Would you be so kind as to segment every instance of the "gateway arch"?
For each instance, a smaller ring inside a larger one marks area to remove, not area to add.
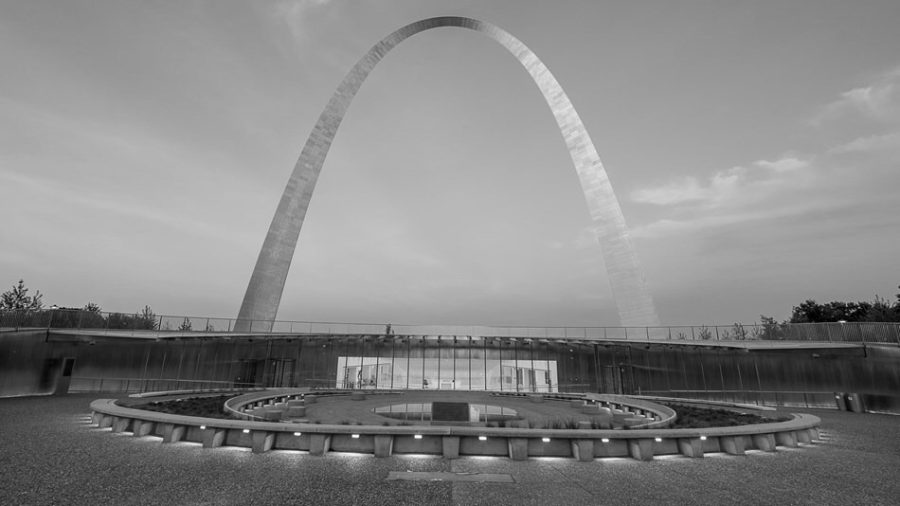
[[[338,87],[320,116],[304,147],[285,188],[260,252],[243,300],[235,327],[237,331],[270,330],[276,317],[286,279],[306,213],[319,175],[332,142],[350,103],[370,72],[389,51],[406,39],[422,31],[443,27],[463,28],[480,32],[500,44],[513,55],[530,75],[541,91],[560,129],[582,186],[592,222],[592,227],[600,244],[621,326],[657,326],[659,322],[656,311],[628,233],[623,214],[600,158],[581,120],[562,88],[547,68],[528,47],[509,33],[492,24],[469,18],[448,16],[425,19],[404,26],[378,42],[351,70]]]

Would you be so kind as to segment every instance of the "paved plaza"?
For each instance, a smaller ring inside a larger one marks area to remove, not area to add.
[[[517,504],[896,504],[900,491],[900,416],[846,413],[829,410],[800,410],[821,417],[821,441],[795,449],[778,448],[777,453],[749,452],[744,457],[710,454],[701,460],[666,456],[647,463],[626,459],[605,459],[587,463],[555,458],[514,462],[504,458],[474,457],[446,460],[436,456],[398,456],[382,459],[369,455],[329,453],[326,457],[314,457],[301,452],[277,451],[254,455],[247,449],[222,448],[208,451],[193,443],[160,444],[160,438],[117,434],[90,426],[89,402],[103,395],[76,395],[58,398],[42,397],[0,399],[0,503],[23,505],[66,504],[166,504],[170,505],[269,504],[436,504],[440,505]]]

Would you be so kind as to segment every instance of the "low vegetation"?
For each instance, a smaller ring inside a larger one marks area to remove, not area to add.
[[[224,402],[235,395],[232,394],[209,397],[191,397],[174,400],[162,401],[155,401],[129,406],[138,409],[179,415],[210,418],[231,418],[224,410]]]
[[[724,409],[706,408],[680,404],[666,404],[677,412],[676,422],[670,427],[675,429],[694,428],[723,427],[777,422],[791,419],[783,416],[765,417],[754,414],[738,412]]]

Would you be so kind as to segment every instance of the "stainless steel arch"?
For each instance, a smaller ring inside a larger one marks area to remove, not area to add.
[[[239,312],[236,330],[269,330],[276,316],[287,275],[307,209],[320,172],[333,139],[351,101],[372,69],[393,48],[408,37],[429,29],[441,27],[458,27],[481,32],[500,44],[516,57],[539,87],[557,122],[582,185],[595,232],[600,243],[621,322],[625,326],[656,326],[659,321],[629,236],[622,212],[604,168],[584,126],[564,91],[547,68],[530,49],[509,33],[490,23],[463,17],[435,17],[411,23],[390,34],[374,46],[350,71],[339,86],[320,116],[304,147],[287,184],[262,247]]]

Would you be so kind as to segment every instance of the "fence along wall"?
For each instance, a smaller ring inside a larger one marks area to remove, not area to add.
[[[832,392],[853,392],[892,397],[900,390],[900,348],[890,345],[805,346],[801,348],[745,349],[681,343],[605,343],[525,339],[428,338],[419,336],[311,336],[269,337],[253,336],[209,337],[189,336],[156,340],[97,335],[80,335],[33,330],[0,332],[0,396],[46,394],[59,390],[61,380],[69,392],[114,392],[242,386],[293,386],[335,388],[348,378],[341,368],[354,367],[354,358],[365,357],[364,364],[404,364],[405,371],[418,370],[415,380],[353,384],[358,388],[426,388],[419,378],[432,378],[427,388],[462,388],[519,391],[547,389],[546,382],[520,380],[520,374],[539,370],[551,363],[556,368],[551,391],[668,395],[749,402],[833,406]],[[470,363],[476,368],[494,361],[504,367],[469,375]],[[71,359],[71,377],[63,381],[66,359]]]
[[[0,330],[42,329],[78,329],[103,334],[167,337],[196,335],[202,333],[221,335],[227,333],[252,334],[377,335],[389,329],[395,334],[413,336],[508,337],[540,339],[571,339],[595,341],[625,341],[634,342],[657,341],[778,341],[884,343],[900,345],[900,323],[880,322],[738,324],[710,326],[608,327],[540,327],[457,325],[391,325],[382,323],[312,322],[306,321],[244,322],[252,328],[250,332],[234,332],[236,319],[208,317],[162,315],[134,313],[99,312],[74,309],[49,309],[36,311],[14,310],[0,310]]]

